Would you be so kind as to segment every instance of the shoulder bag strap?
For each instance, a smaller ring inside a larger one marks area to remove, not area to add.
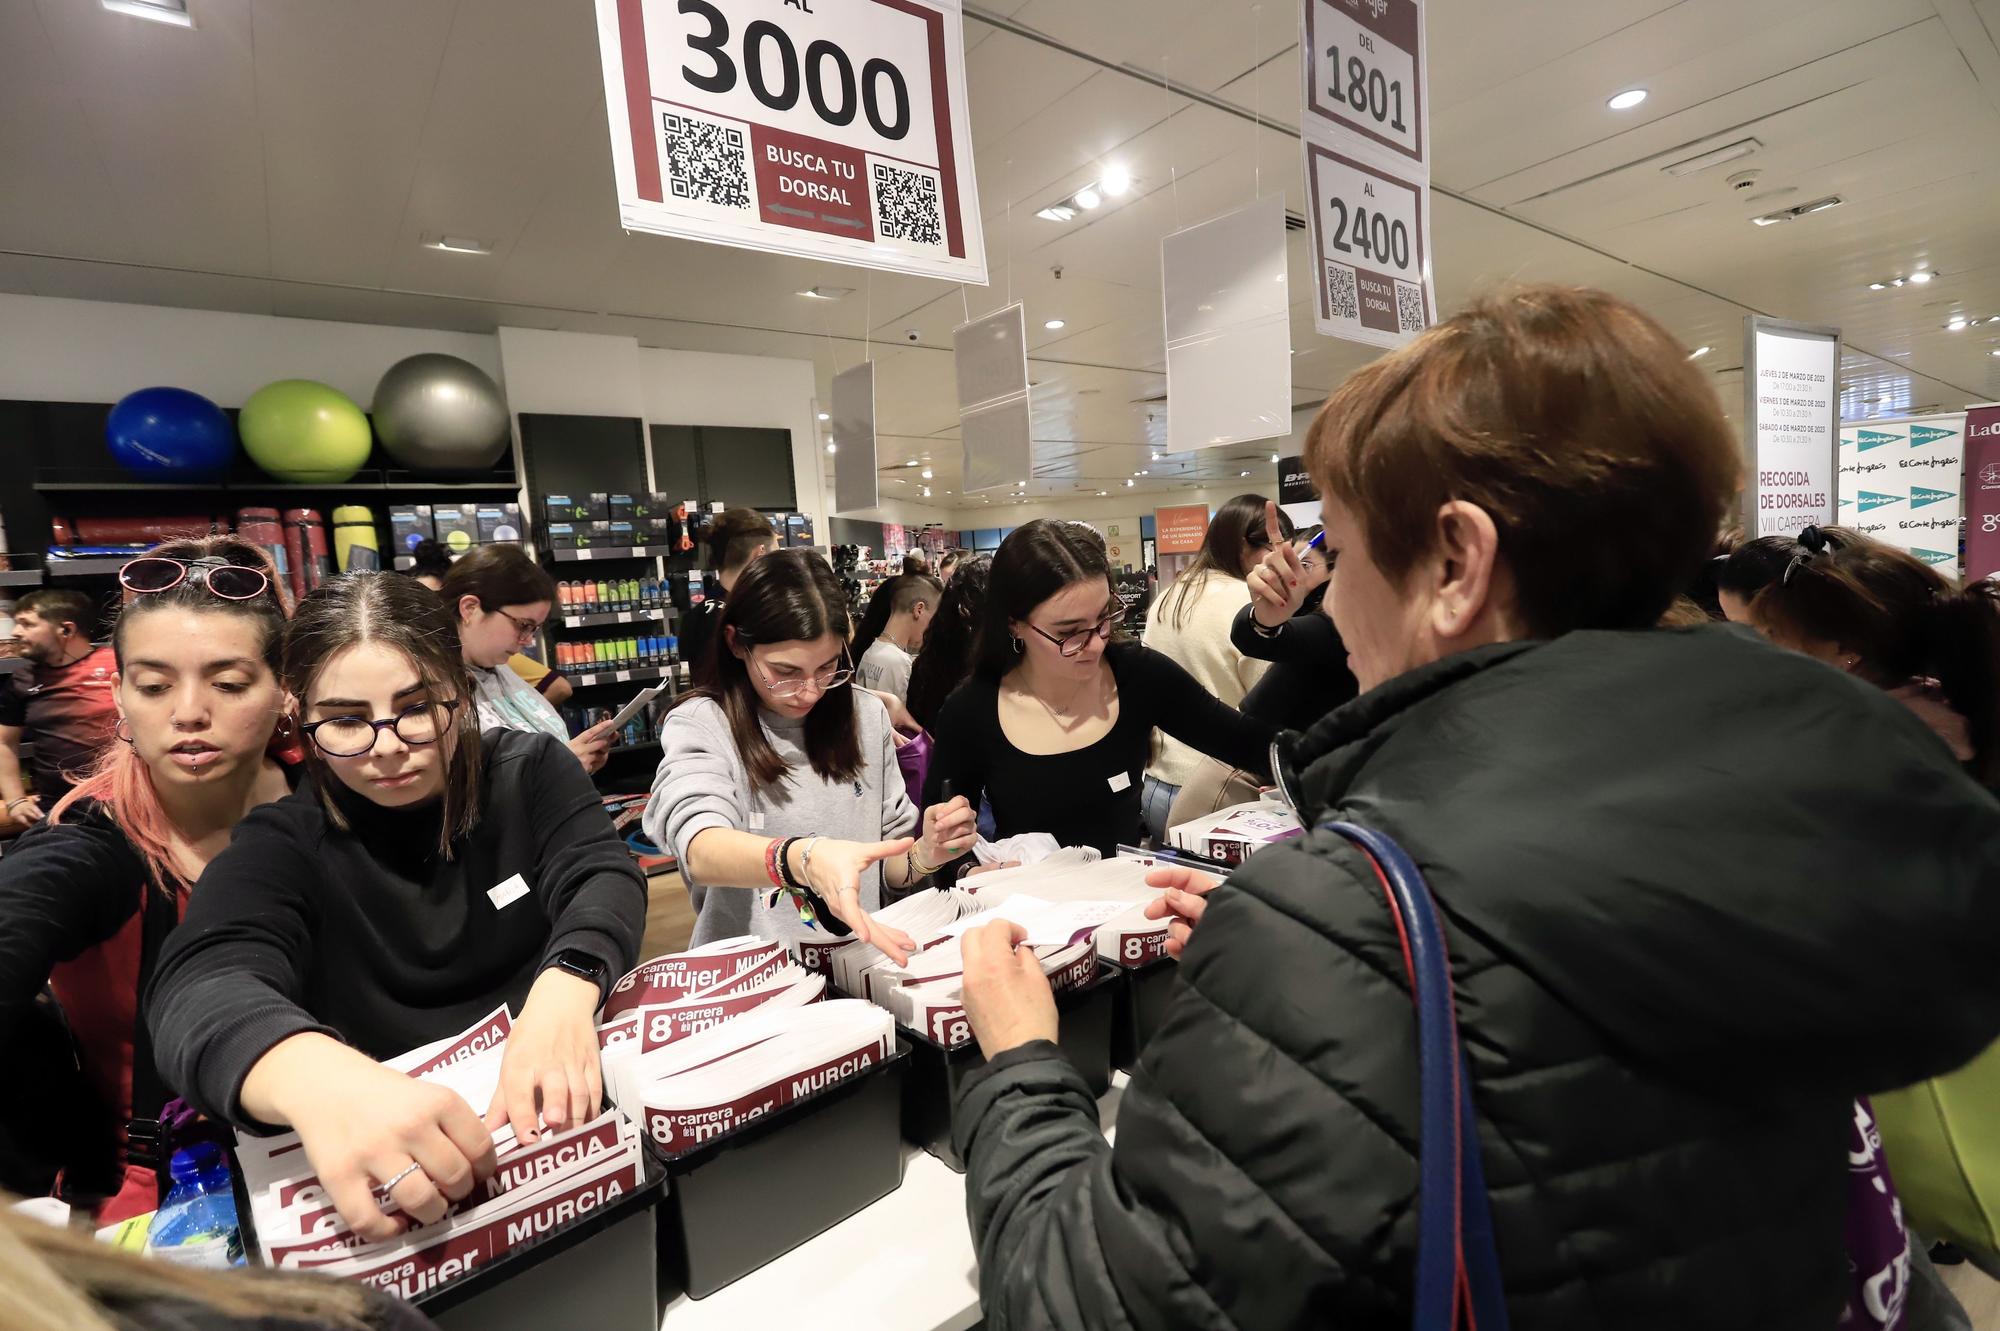
[[[1400,937],[1418,1019],[1420,1094],[1419,1235],[1413,1331],[1450,1331],[1459,1328],[1505,1331],[1508,1324],[1477,1133],[1477,1121],[1458,1033],[1448,957],[1441,923],[1421,871],[1394,840],[1376,831],[1340,821],[1320,825],[1352,843],[1368,858],[1382,888]]]

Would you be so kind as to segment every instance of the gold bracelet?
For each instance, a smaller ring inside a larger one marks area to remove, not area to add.
[[[944,865],[928,866],[914,856],[914,847],[906,853],[906,859],[909,867],[917,878],[928,877],[938,872]]]

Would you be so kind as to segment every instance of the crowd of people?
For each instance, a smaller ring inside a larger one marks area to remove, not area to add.
[[[1077,521],[1027,521],[990,555],[921,560],[878,588],[858,622],[830,565],[734,509],[710,533],[721,584],[682,628],[694,685],[668,713],[644,828],[676,858],[696,913],[693,940],[848,933],[905,960],[916,940],[875,918],[885,904],[975,871],[974,842],[1038,833],[1106,855],[1273,785],[1308,830],[1221,879],[1186,867],[1152,873],[1181,981],[1106,1141],[1088,1085],[1062,1054],[1048,982],[1005,922],[968,935],[964,993],[985,1065],[961,1086],[957,1116],[986,1323],[997,1328],[1408,1324],[1417,1234],[1417,1040],[1400,942],[1366,857],[1321,824],[1344,819],[1395,839],[1423,869],[1445,925],[1476,1132],[1511,1323],[1528,1328],[1962,1327],[1916,1236],[1887,1270],[1856,1269],[1849,1159],[1866,1097],[1954,1073],[2000,1036],[2000,594],[1838,526],[1716,545],[1737,500],[1742,452],[1705,379],[1656,321],[1603,292],[1534,286],[1478,303],[1347,379],[1316,416],[1304,445],[1324,524],[1298,530],[1264,495],[1229,499],[1133,640],[1101,535]],[[647,889],[592,786],[608,737],[569,733],[526,657],[557,590],[521,549],[490,545],[435,569],[342,575],[293,605],[260,549],[217,538],[169,544],[127,565],[106,646],[92,646],[93,605],[64,591],[23,598],[16,631],[31,666],[0,706],[0,796],[23,833],[0,856],[0,1040],[48,1070],[0,1092],[0,1184],[66,1196],[108,1222],[156,1205],[168,1099],[253,1133],[294,1127],[341,1215],[368,1238],[393,1232],[381,1204],[433,1221],[492,1169],[496,1127],[530,1140],[602,1104],[593,1021],[612,981],[637,961]],[[483,1106],[385,1069],[378,1060],[460,1029],[504,1001],[517,1012],[498,1094]],[[147,1295],[351,1325],[370,1311],[297,1281],[142,1283]],[[0,1226],[0,1272],[91,1302],[118,1282],[58,1242]],[[511,908],[487,889],[518,878],[532,898]]]

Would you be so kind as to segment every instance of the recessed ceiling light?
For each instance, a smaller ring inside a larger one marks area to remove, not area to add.
[[[1251,474],[1247,469],[1239,473],[1239,478],[1248,478]]]
[[[185,0],[101,0],[102,6],[107,11],[191,29],[195,26],[193,20],[186,10]]]
[[[853,288],[819,285],[797,292],[801,297],[823,300],[837,300],[853,293]]]
[[[1095,493],[1099,497],[1104,497],[1108,495],[1108,491],[1104,490],[1100,490]]]
[[[1274,452],[1270,456],[1269,460],[1273,463],[1276,463],[1280,461],[1280,454]]]
[[[1910,274],[1908,281],[1914,284],[1928,284],[1936,274],[1926,270],[1920,270]]]
[[[1134,473],[1137,476],[1145,477],[1148,473],[1148,469],[1142,469]]]
[[[422,242],[425,247],[445,252],[483,255],[492,253],[490,244],[473,238],[442,235]]]
[[[931,487],[927,486],[923,486],[921,492],[923,497],[930,497],[932,493]]]
[[[1102,205],[1103,197],[1095,187],[1087,186],[1077,191],[1074,196],[1074,200],[1077,206],[1085,210],[1093,210]]]
[[[1896,278],[1891,281],[1890,286],[1898,288],[1902,287],[1905,283],[1904,279],[1900,278]]]
[[[1129,478],[1124,481],[1124,486],[1127,488],[1131,488],[1135,485],[1135,481]]]
[[[920,473],[922,479],[927,480],[933,479],[933,470],[927,466]]]
[[[1712,347],[1706,345],[1697,348],[1690,353],[1688,359],[1693,360],[1699,359],[1705,356],[1711,352]]]
[[[1061,329],[1066,326],[1065,321],[1059,318],[1055,318],[1045,321],[1044,328],[1052,331]]]
[[[825,412],[820,412],[817,417],[821,422],[830,421],[830,414]]]
[[[1076,214],[1076,209],[1064,203],[1058,203],[1039,210],[1036,215],[1042,219],[1057,222],[1066,222],[1073,219]]]
[[[826,452],[829,454],[833,454],[837,452],[837,448],[834,442],[829,441],[826,446]]]
[[[1968,321],[1961,317],[1955,317],[1947,323],[1946,327],[1948,331],[1959,331],[1968,326]]]
[[[1636,88],[1620,92],[1609,99],[1607,105],[1610,109],[1617,110],[1629,109],[1642,103],[1649,97],[1646,89]]]
[[[1151,460],[1157,461],[1162,459],[1163,455],[1160,451],[1154,450],[1151,454]]]
[[[1099,187],[1107,197],[1122,197],[1131,187],[1132,181],[1130,174],[1122,165],[1114,165],[1106,169],[1099,183]]]
[[[1792,220],[1791,213],[1783,212],[1751,218],[1753,225],[1765,227]]]
[[[1882,290],[1886,288],[1886,284],[1881,282],[1872,282],[1869,286],[1869,290]]]
[[[1995,348],[1990,354],[1996,357],[2000,357],[2000,348]]]

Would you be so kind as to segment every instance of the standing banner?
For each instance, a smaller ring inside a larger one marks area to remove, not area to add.
[[[954,358],[964,461],[962,491],[968,494],[1028,480],[1032,469],[1032,423],[1030,414],[1024,306],[1018,302],[984,317],[961,325],[954,330]]]
[[[875,508],[880,503],[875,410],[875,377],[873,361],[867,361],[835,376],[832,381],[832,433],[836,447],[835,512],[852,513]]]
[[[2000,406],[1985,406],[1968,409],[1965,419],[1965,452],[1964,475],[1965,513],[1965,580],[1978,581],[2000,574]]]
[[[1302,0],[1301,37],[1304,115],[1301,129],[1318,332],[1382,348],[1398,346],[1437,320],[1437,303],[1430,250],[1430,180],[1427,48],[1422,0]]]
[[[1953,579],[1959,578],[1960,502],[1964,464],[1966,414],[1955,413],[1890,421],[1872,421],[1841,427],[1839,432],[1838,473],[1838,522],[1868,536],[1909,552]]]
[[[1176,453],[1290,434],[1292,386],[1287,255],[1283,194],[1272,194],[1234,211],[1166,236],[1160,244],[1168,411],[1167,451]]]
[[[818,0],[778,5],[765,0],[597,0],[596,8],[621,223],[627,229],[979,284],[987,280],[969,127],[960,0]]]
[[[1197,554],[1202,546],[1209,519],[1209,509],[1203,504],[1161,508],[1155,509],[1155,538],[1157,555]]]
[[[1749,457],[1744,496],[1744,529],[1757,535],[1796,535],[1804,526],[1832,524],[1836,510],[1837,407],[1840,334],[1835,328],[1798,324],[1754,315],[1746,316],[1744,337],[1745,441]]]

